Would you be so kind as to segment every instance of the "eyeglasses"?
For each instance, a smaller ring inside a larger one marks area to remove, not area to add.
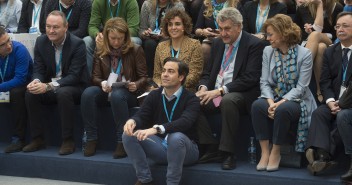
[[[343,29],[347,29],[351,27],[351,25],[343,24],[342,25],[338,25],[334,26],[334,29],[337,30],[341,28]]]
[[[12,41],[10,37],[9,37],[7,41],[1,44],[0,45],[0,49],[2,49],[7,46],[7,45],[11,43],[11,41]]]

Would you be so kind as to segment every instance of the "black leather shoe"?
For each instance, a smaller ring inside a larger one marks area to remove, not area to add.
[[[340,177],[341,181],[346,182],[351,182],[352,180],[352,155],[350,155],[351,160],[350,165],[350,167],[348,171],[346,172],[348,173],[346,173]]]
[[[221,156],[219,151],[214,151],[212,152],[206,152],[198,161],[198,163],[203,164],[201,163],[206,163],[215,162],[220,163],[222,159],[222,156]]]
[[[232,155],[228,155],[230,156],[226,156],[223,161],[222,164],[222,169],[225,170],[232,170],[236,168],[236,158]]]

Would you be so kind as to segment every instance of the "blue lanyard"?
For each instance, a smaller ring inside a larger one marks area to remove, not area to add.
[[[60,71],[61,64],[62,58],[62,52],[61,50],[59,62],[56,64],[56,74],[57,76]]]
[[[176,100],[173,106],[171,112],[169,117],[169,115],[166,107],[165,98],[166,95],[164,95],[162,96],[163,100],[163,104],[165,113],[169,122],[169,124],[172,120],[172,119],[176,105],[177,105],[180,98],[176,97]],[[181,91],[181,95],[183,90],[183,88]]]
[[[216,18],[215,11],[213,11],[214,24],[215,24],[216,29],[219,29],[218,24],[216,21]]]
[[[7,56],[5,64],[3,71],[3,73],[0,69],[0,75],[3,83],[5,78],[8,62],[9,58],[9,56]]]
[[[114,17],[112,13],[111,4],[110,0],[108,0],[109,9],[110,9],[111,18],[113,18]],[[118,15],[118,13],[120,6],[120,4],[122,3],[118,2],[118,6],[115,13],[115,17],[119,16]]]
[[[117,68],[115,72],[117,75],[120,75],[121,71],[122,61],[120,58],[118,62],[119,62],[119,63]],[[111,72],[114,72],[113,69],[114,68],[111,68]]]
[[[159,7],[157,3],[156,5],[156,11],[155,16],[156,14],[155,23],[155,30],[161,30],[159,28],[159,24],[158,20],[161,9],[159,11]],[[167,9],[168,9],[170,4],[168,4],[166,8]]]
[[[227,53],[226,51],[224,56],[223,54],[223,57],[221,67],[222,71],[226,71],[225,70],[229,65],[231,61],[232,61],[235,54],[235,52],[236,54],[239,46],[239,41],[238,41],[233,49],[231,54],[227,61],[225,61],[226,53]],[[227,51],[229,48],[228,46]]]
[[[66,18],[66,20],[69,20],[70,17],[73,9],[73,7],[72,7]],[[59,7],[61,13],[62,11],[62,10],[60,2],[59,1]],[[71,6],[73,6],[72,4]]]
[[[268,13],[270,6],[268,5],[264,13],[263,18],[261,22],[259,22],[260,12],[260,4],[258,3],[257,11],[256,24],[256,33],[259,33],[260,32],[264,22],[264,20]]]
[[[39,12],[42,6],[42,3],[37,10],[36,12],[35,9],[35,4],[33,7],[34,17],[33,18],[33,22],[32,26],[34,26],[36,22]]]
[[[176,56],[175,56],[173,47],[172,46],[171,44],[170,48],[172,56],[173,57],[178,58],[179,54],[181,49],[179,47],[179,50],[177,52]]]

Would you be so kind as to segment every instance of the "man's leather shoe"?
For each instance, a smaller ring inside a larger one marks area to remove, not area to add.
[[[198,163],[202,164],[203,163],[217,162],[221,162],[222,158],[222,156],[221,156],[219,151],[215,151],[211,152],[206,152],[198,161]]]
[[[122,142],[118,142],[118,143],[115,150],[113,154],[113,158],[116,159],[123,158],[127,156],[127,153],[126,153]]]
[[[84,156],[87,157],[94,156],[96,152],[97,141],[95,140],[91,140],[93,141],[87,141],[84,151]]]
[[[350,165],[350,167],[346,174],[345,174],[340,177],[341,181],[347,182],[351,182],[352,180],[352,155],[350,155],[351,160]]]
[[[23,141],[16,137],[13,137],[12,140],[11,144],[5,148],[4,152],[7,153],[12,153],[22,151],[22,150],[25,145],[24,141]]]
[[[64,139],[64,140],[61,146],[59,151],[59,155],[67,155],[72,154],[75,150],[75,145],[73,139],[69,138],[70,139]]]
[[[307,161],[310,163],[308,164],[312,164],[315,160],[315,156],[314,158],[315,155],[315,153],[314,149],[310,148],[308,148],[305,153]]]
[[[229,156],[225,157],[224,161],[222,163],[222,169],[225,170],[231,170],[236,168],[236,158],[232,155],[227,155]]]
[[[24,152],[32,152],[37,151],[41,149],[46,148],[46,145],[43,139],[41,138],[36,138],[32,140],[30,144],[26,145],[22,150]]]

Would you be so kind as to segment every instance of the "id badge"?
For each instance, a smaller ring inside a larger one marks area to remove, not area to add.
[[[221,86],[221,85],[223,82],[223,76],[222,76],[218,74],[217,77],[215,85],[217,85]]]
[[[340,98],[346,89],[346,87],[342,86],[340,87],[340,91],[339,98]]]
[[[29,29],[29,33],[38,33],[38,28],[36,27],[32,27]]]
[[[10,101],[10,92],[8,91],[6,92],[0,92],[0,103],[9,103]]]
[[[107,85],[110,87],[111,87],[113,83],[117,81],[118,77],[118,74],[112,72],[111,74],[110,72],[110,74],[107,81]]]
[[[156,29],[152,31],[151,34],[158,35],[162,32],[161,31],[160,29]]]
[[[56,82],[62,78],[58,77],[56,78],[51,78],[51,82]]]

